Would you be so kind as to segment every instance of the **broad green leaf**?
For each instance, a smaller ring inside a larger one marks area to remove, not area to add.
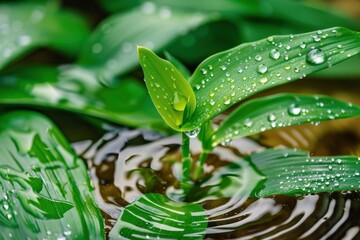
[[[138,65],[138,61],[136,49],[136,45],[143,45],[157,51],[162,49],[177,37],[185,32],[202,24],[212,19],[212,17],[203,15],[199,13],[191,13],[172,11],[165,11],[155,10],[152,12],[140,9],[134,9],[134,10],[121,14],[114,15],[102,22],[92,35],[83,48],[78,61],[82,65],[96,69],[106,80],[116,75],[121,75]]]
[[[119,81],[116,85],[109,87],[103,85],[92,71],[74,66],[70,66],[58,69],[50,67],[42,66],[35,67],[33,66],[28,68],[18,68],[6,74],[0,75],[0,105],[22,105],[61,109],[85,115],[100,118],[115,123],[136,127],[141,127],[154,128],[160,130],[165,130],[167,129],[164,123],[154,107],[147,93],[146,89],[133,79],[124,79]]]
[[[244,44],[224,52],[213,55],[200,64],[191,77],[190,82],[193,87],[196,97],[196,109],[191,118],[182,128],[183,131],[194,129],[230,107],[240,101],[260,91],[302,78],[311,73],[321,70],[338,63],[358,53],[360,49],[360,33],[343,28],[338,27],[334,28],[296,35],[282,36],[273,36],[266,39],[251,43]]]
[[[51,47],[71,56],[76,54],[82,43],[89,33],[89,29],[83,18],[78,14],[68,11],[62,10],[60,11],[48,5],[42,5],[30,3],[8,3],[0,5],[1,36],[0,41],[0,52],[2,53],[0,59],[0,68],[13,61],[37,47]]]
[[[269,196],[275,194],[283,194],[290,195],[314,193],[335,191],[360,190],[360,158],[356,156],[342,156],[320,157],[311,157],[305,152],[301,151],[299,155],[295,150],[283,149],[270,149],[259,153],[253,154],[248,158],[251,162],[266,179],[259,185],[253,195],[260,197]]]
[[[284,94],[280,94],[267,97],[255,99],[246,103],[235,110],[221,125],[211,138],[213,147],[226,140],[238,137],[242,137],[271,129],[305,123],[344,118],[360,116],[360,108],[355,105],[335,99],[331,97],[314,95]]]
[[[179,131],[184,120],[185,120],[194,112],[196,103],[194,93],[188,82],[174,66],[174,65],[167,61],[162,59],[150,50],[142,47],[138,47],[139,60],[143,70],[145,78],[145,82],[151,98],[158,111],[168,125],[175,130]]]
[[[202,207],[195,203],[181,203],[175,202],[162,195],[153,193],[155,194],[146,194],[132,203],[125,207],[115,225],[110,233],[110,239],[129,239],[133,240],[142,239],[195,239],[203,239],[207,225],[207,218],[206,213]]]
[[[104,239],[104,230],[103,219],[93,197],[93,191],[85,165],[81,159],[77,157],[67,141],[60,132],[46,117],[34,112],[12,112],[0,117],[0,202],[2,206],[0,210],[1,239],[23,239],[25,236],[30,239]]]

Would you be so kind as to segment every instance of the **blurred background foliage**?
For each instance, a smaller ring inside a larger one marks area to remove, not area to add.
[[[336,26],[341,26],[360,31],[359,4],[356,0],[341,1],[325,0],[184,0],[134,0],[130,1],[122,0],[75,1],[65,0],[16,0],[18,1],[0,1],[0,108],[3,112],[13,108],[30,108],[42,111],[50,109],[60,110],[92,117],[90,123],[98,126],[102,124],[101,119],[107,122],[136,127],[153,128],[165,132],[169,131],[156,111],[142,82],[143,75],[139,68],[136,50],[137,45],[148,47],[161,55],[166,51],[192,71],[202,60],[211,55],[246,42],[253,41],[279,34],[293,34]],[[317,78],[351,79],[347,82],[349,90],[359,89],[359,84],[354,81],[360,77],[360,57],[356,58],[317,74]],[[61,119],[61,114],[55,114],[56,118]],[[296,92],[296,86],[290,90]]]

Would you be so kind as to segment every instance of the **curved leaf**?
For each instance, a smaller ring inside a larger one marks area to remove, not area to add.
[[[249,159],[262,175],[266,176],[266,180],[260,183],[253,195],[257,197],[263,197],[275,194],[284,194],[289,195],[304,194],[337,191],[360,190],[360,157],[354,156],[311,157],[305,152],[300,152],[304,154],[294,154],[294,150],[286,149],[271,149],[251,155]]]
[[[356,54],[360,51],[360,33],[343,28],[333,28],[298,35],[280,36],[275,36],[256,42],[244,44],[224,52],[212,56],[202,62],[191,77],[190,82],[195,92],[197,105],[194,113],[188,123],[183,126],[182,130],[189,130],[197,128],[203,123],[212,118],[236,103],[260,91],[302,78],[309,74],[323,69],[340,62]]]
[[[169,62],[160,58],[150,50],[142,47],[138,47],[139,56],[139,60],[144,73],[146,85],[152,100],[159,113],[167,124],[172,128],[179,131],[184,120],[185,120],[194,112],[196,103],[194,93],[191,87],[187,81],[177,69]]]
[[[79,63],[88,67],[95,68],[105,79],[109,79],[115,75],[121,75],[135,67],[138,63],[136,45],[143,45],[157,51],[163,48],[178,36],[191,29],[211,19],[210,16],[206,16],[198,13],[189,13],[173,11],[163,11],[157,10],[151,11],[136,9],[122,14],[114,15],[102,22],[85,44],[79,57]]]
[[[75,154],[61,133],[45,116],[32,112],[13,112],[0,117],[0,202],[3,207],[0,210],[1,240],[10,238],[21,239],[25,236],[32,239],[42,239],[46,238],[57,239],[61,238],[84,239],[104,239],[104,232],[103,219],[92,194],[92,187],[84,163]]]
[[[305,123],[360,116],[360,108],[353,104],[341,101],[331,97],[293,94],[279,94],[268,97],[260,98],[248,102],[236,109],[221,125],[217,130],[212,137],[212,146],[214,147],[223,141],[237,137],[242,137],[271,129]]]
[[[93,71],[74,66],[70,66],[58,69],[46,66],[33,66],[28,68],[19,68],[0,76],[0,105],[25,105],[61,109],[99,118],[116,123],[136,127],[141,127],[154,128],[162,131],[167,130],[166,126],[154,107],[144,87],[139,83],[132,79],[123,79],[116,85],[111,87],[107,87],[100,83]]]
[[[76,54],[81,46],[83,40],[89,33],[89,29],[85,21],[79,15],[69,11],[58,11],[52,7],[47,5],[42,5],[30,3],[9,3],[0,5],[1,34],[3,35],[0,39],[0,52],[2,53],[0,57],[0,68],[4,67],[5,65],[28,52],[34,48],[46,46],[54,48],[71,56]]]
[[[203,239],[207,225],[207,218],[206,213],[202,207],[195,203],[178,203],[173,201],[162,195],[153,193],[154,194],[146,194],[132,203],[125,207],[115,225],[110,233],[110,239],[175,239]]]

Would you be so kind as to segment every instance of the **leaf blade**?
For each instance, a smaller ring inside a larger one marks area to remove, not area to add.
[[[74,66],[70,66],[58,69],[47,66],[34,66],[27,68],[17,68],[0,76],[0,105],[11,105],[34,106],[45,108],[51,108],[65,110],[80,114],[98,118],[115,123],[129,126],[151,128],[166,132],[168,129],[154,107],[144,87],[132,79],[121,79],[117,85],[110,87],[106,87],[99,82],[96,76],[92,71]],[[131,94],[132,100],[128,101]]]
[[[151,98],[156,108],[166,123],[175,130],[179,131],[184,120],[186,121],[187,115],[191,115],[194,112],[196,103],[194,93],[191,87],[187,81],[175,67],[174,65],[167,61],[162,59],[150,50],[142,47],[138,47],[139,60],[144,73],[145,81],[148,90]]]
[[[140,9],[135,9],[125,13],[114,15],[102,22],[85,44],[78,58],[78,63],[86,67],[97,69],[98,73],[106,79],[110,79],[115,76],[122,75],[138,65],[138,61],[136,49],[137,45],[147,46],[155,51],[161,50],[174,39],[186,31],[196,27],[212,19],[213,17],[201,14],[172,11],[170,15],[163,16],[157,11],[153,13],[144,12]],[[128,27],[131,26],[131,31]],[[178,26],[182,26],[180,29]]]
[[[36,239],[54,237],[93,238],[104,239],[104,232],[103,219],[92,194],[92,189],[85,165],[75,154],[58,129],[46,118],[38,113],[19,111],[0,116],[0,150],[1,154],[0,165],[1,202],[8,206],[0,211],[0,216],[5,216],[5,218],[0,217],[2,228],[0,235],[4,238],[8,238],[10,233],[16,239],[25,236]]]
[[[275,36],[252,43],[244,44],[224,52],[211,56],[199,65],[190,80],[196,96],[197,107],[191,119],[183,128],[186,130],[196,128],[200,125],[241,100],[243,100],[260,91],[302,78],[308,74],[314,72],[319,71],[359,53],[360,49],[360,34],[344,28],[332,28],[298,35],[280,36]]]
[[[207,217],[203,208],[199,205],[195,203],[178,203],[173,201],[162,195],[153,193],[151,194],[146,194],[132,203],[125,207],[113,229],[110,231],[110,239],[144,239],[148,238],[155,239],[202,239],[207,226]]]
[[[0,12],[3,17],[2,21],[6,37],[0,38],[0,51],[4,53],[0,58],[0,68],[1,68],[23,55],[29,52],[35,48],[47,46],[58,50],[70,56],[74,55],[80,48],[84,39],[89,33],[89,29],[86,22],[79,15],[72,12],[63,10],[59,11],[48,6],[31,3],[12,3],[10,4],[2,4],[0,7]]]
[[[358,190],[360,182],[360,158],[356,156],[310,157],[309,154],[297,156],[292,154],[293,150],[289,149],[272,149],[251,155],[249,159],[255,166],[267,179],[259,185],[253,194],[257,197],[263,197],[275,194],[284,194],[289,195],[304,194],[324,192],[339,191]]]
[[[212,146],[214,147],[223,141],[237,137],[242,137],[253,134],[272,129],[299,124],[352,117],[360,116],[360,107],[347,102],[343,102],[331,97],[314,95],[290,94],[278,94],[267,97],[257,99],[247,102],[234,111],[221,125],[214,134],[212,138]]]

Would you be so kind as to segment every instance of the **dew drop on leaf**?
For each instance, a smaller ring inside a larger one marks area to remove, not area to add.
[[[198,128],[188,131],[185,132],[185,135],[190,138],[196,138],[198,135],[200,131],[200,128]]]
[[[231,101],[230,99],[226,99],[224,102],[225,105],[229,105]]]
[[[220,145],[225,146],[230,146],[232,141],[231,139],[226,139],[220,143],[222,144]]]
[[[263,58],[259,55],[256,55],[255,58],[256,61],[261,61],[262,59]]]
[[[306,48],[306,43],[305,42],[301,42],[300,47],[301,48],[303,49]]]
[[[276,49],[272,49],[270,52],[270,54],[269,54],[272,59],[279,59],[281,55],[280,51]]]
[[[268,69],[266,65],[262,64],[260,64],[257,69],[258,73],[259,73],[263,74],[267,72]]]
[[[276,120],[276,115],[274,113],[270,113],[268,116],[268,121],[272,122]]]
[[[315,48],[307,53],[306,57],[306,61],[311,64],[314,65],[316,65],[321,64],[325,62],[327,58],[325,53],[320,49]]]
[[[322,39],[318,36],[313,36],[313,41],[316,42],[320,42],[321,40]]]
[[[249,119],[245,119],[244,124],[245,127],[249,127],[250,128],[253,124],[252,120],[248,118]]]
[[[301,112],[302,108],[301,110],[301,107],[297,104],[294,103],[290,105],[288,109],[288,113],[293,116],[298,116]]]
[[[174,110],[179,111],[184,111],[185,108],[187,104],[187,99],[183,96],[177,92],[174,93],[173,106]]]

